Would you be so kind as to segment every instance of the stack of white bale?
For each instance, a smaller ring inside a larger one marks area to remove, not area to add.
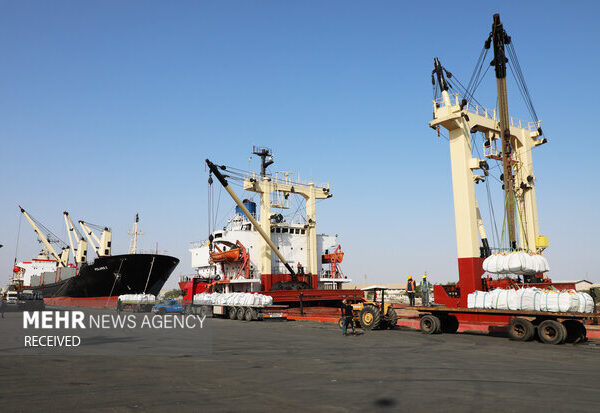
[[[156,302],[156,297],[152,294],[125,294],[119,296],[118,299],[122,302],[132,303],[147,304],[152,304]]]
[[[542,311],[551,312],[569,312],[592,313],[594,308],[593,298],[588,294],[571,290],[553,291],[555,290],[544,290],[537,288],[525,288],[517,290],[511,289],[506,290],[500,289],[496,289],[488,292],[480,291],[476,291],[468,295],[468,308],[502,309],[507,310]]]
[[[501,253],[497,254],[493,254],[486,258],[483,263],[483,268],[487,273],[502,274],[507,274],[530,275],[543,273],[549,271],[549,264],[544,256],[537,254],[530,254],[523,252],[513,252],[506,254]]]
[[[193,302],[196,305],[212,305],[235,306],[241,306],[245,307],[250,306],[259,306],[261,307],[273,304],[273,298],[270,296],[252,293],[203,293],[194,295]]]

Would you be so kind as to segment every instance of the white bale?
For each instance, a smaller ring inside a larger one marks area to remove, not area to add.
[[[593,313],[594,309],[594,301],[592,297],[588,294],[586,293],[578,292],[577,294],[579,298],[579,303],[578,312],[587,313]]]
[[[467,301],[467,307],[470,308],[478,308],[476,305],[476,297],[478,292],[479,294],[479,291],[475,291],[472,293],[468,294]]]
[[[550,269],[549,264],[546,258],[545,257],[540,255],[540,256],[542,263],[542,267],[543,267],[541,272],[548,272]]]
[[[524,254],[521,252],[514,252],[508,255],[508,268],[510,272],[511,273],[516,274],[520,274],[524,266],[525,262],[524,263],[525,260],[522,254]]]
[[[500,309],[509,309],[508,304],[508,297],[510,293],[511,290],[501,290],[499,289],[493,300],[493,307],[491,308]]]
[[[568,290],[558,291],[548,290],[544,290],[544,295],[542,299],[541,311],[558,312],[579,312],[579,297],[574,291]]]
[[[503,254],[499,254],[497,257],[497,263],[496,261],[497,267],[497,273],[501,274],[505,274],[508,273],[508,265],[507,260],[508,262],[507,256]]]
[[[489,273],[497,273],[497,261],[498,255],[496,254],[492,254],[484,260],[483,267],[483,269]]]

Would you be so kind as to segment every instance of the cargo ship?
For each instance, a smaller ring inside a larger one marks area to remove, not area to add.
[[[343,298],[362,298],[363,292],[342,289],[343,285],[352,281],[340,270],[344,255],[336,236],[316,233],[316,201],[332,198],[329,185],[318,185],[313,182],[302,182],[289,172],[269,173],[266,168],[274,162],[271,149],[254,147],[252,152],[261,158],[261,173],[242,171],[206,160],[210,173],[208,181],[210,194],[213,187],[213,175],[236,203],[235,210],[222,228],[209,228],[208,240],[193,243],[190,249],[192,266],[196,273],[190,277],[182,277],[179,283],[185,302],[193,300],[193,295],[208,291],[229,293],[238,292],[255,292],[272,296],[274,303],[296,305],[302,302],[323,305],[338,305]],[[256,194],[261,198],[258,204],[250,199],[240,199],[229,185],[229,181],[239,181],[244,190]],[[209,222],[216,224],[214,205],[214,198],[211,194],[209,198]],[[300,213],[284,215],[285,210],[294,210]],[[292,197],[300,201],[293,205]]]
[[[70,246],[60,240],[50,231],[19,206],[23,215],[33,228],[44,247],[36,259],[15,263],[9,285],[9,289],[20,290],[31,290],[42,295],[47,304],[76,305],[100,307],[113,304],[119,295],[144,293],[157,295],[179,262],[178,258],[166,255],[137,252],[137,237],[140,233],[137,228],[139,220],[137,214],[132,234],[132,242],[128,254],[112,255],[112,231],[106,227],[98,227],[83,221],[79,221],[83,234],[73,224],[68,212],[64,212]],[[98,256],[91,262],[87,261],[88,244]],[[59,254],[52,244],[62,244],[62,249]],[[97,236],[92,228],[101,229],[101,237]],[[68,262],[72,251],[74,263]]]

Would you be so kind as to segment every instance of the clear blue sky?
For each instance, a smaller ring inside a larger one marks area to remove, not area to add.
[[[252,144],[271,146],[276,154],[276,169],[298,171],[304,176],[332,183],[333,198],[318,205],[318,231],[338,235],[347,254],[343,270],[354,279],[387,282],[404,281],[407,274],[428,271],[435,282],[457,280],[456,255],[448,144],[426,126],[432,114],[430,74],[434,55],[463,82],[467,82],[496,12],[500,14],[513,40],[549,144],[534,151],[541,231],[551,239],[548,254],[554,280],[585,278],[600,282],[596,251],[599,195],[596,164],[600,146],[593,121],[597,116],[600,30],[596,20],[600,8],[596,2],[474,2],[457,7],[446,2],[250,1],[101,1],[0,1],[0,244],[0,281],[8,279],[16,249],[20,204],[66,239],[61,211],[68,210],[74,218],[113,227],[115,253],[128,250],[127,230],[139,211],[143,230],[142,247],[164,249],[182,260],[171,281],[191,270],[188,242],[207,238],[207,189],[204,158],[245,169]],[[17,258],[29,260],[38,248],[35,235],[23,219]],[[494,79],[490,70],[481,89],[482,103],[493,108]],[[508,84],[512,115],[527,118],[516,89]]]

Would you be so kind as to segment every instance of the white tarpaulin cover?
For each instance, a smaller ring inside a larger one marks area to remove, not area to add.
[[[468,295],[468,308],[504,309],[511,310],[545,311],[550,312],[572,312],[593,313],[593,300],[589,294],[570,290],[557,291],[551,290],[545,290],[537,288],[524,288],[519,290],[511,289],[496,289],[488,292],[480,291],[476,291]]]
[[[273,298],[270,296],[252,293],[203,293],[194,295],[193,300],[193,305],[213,305],[236,306],[241,306],[246,307],[250,306],[257,307],[261,307],[273,304]]]
[[[501,253],[497,254],[493,254],[485,259],[483,263],[483,268],[487,273],[502,274],[507,274],[530,275],[542,273],[549,271],[549,264],[544,256],[537,254],[530,254],[523,252],[513,252],[506,254]]]
[[[122,302],[134,303],[147,304],[152,304],[156,302],[156,297],[151,294],[124,294],[126,295],[121,295],[117,298]]]

